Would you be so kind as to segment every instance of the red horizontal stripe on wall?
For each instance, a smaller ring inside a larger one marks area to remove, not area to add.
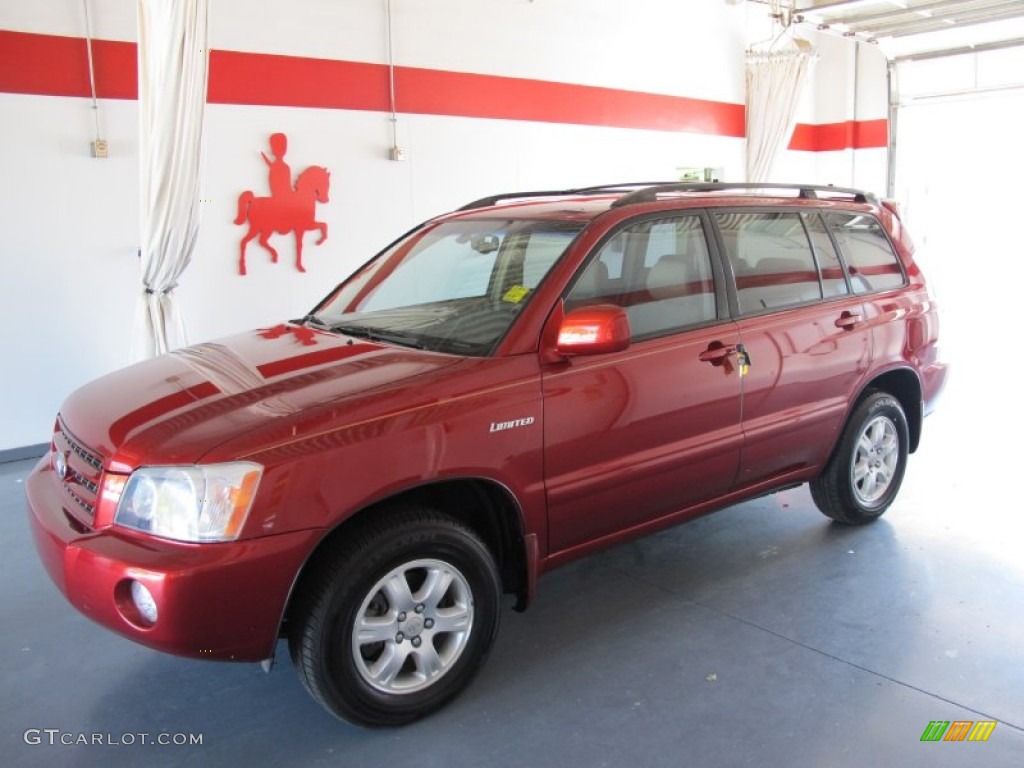
[[[211,56],[207,98],[209,103],[327,108],[378,111],[389,111],[388,71],[386,66],[377,64],[276,55],[213,50]]]
[[[807,124],[796,124],[788,149],[793,150],[816,151],[817,143],[817,137],[816,126]]]
[[[400,112],[693,132],[736,137],[745,135],[744,107],[738,104],[545,81],[398,66],[396,73],[397,107]],[[380,64],[216,50],[211,52],[208,98],[209,103],[263,105],[389,111],[388,69]],[[69,96],[89,96],[89,87],[85,40],[75,38],[8,32],[0,32],[0,91]],[[137,95],[135,44],[107,41],[93,41],[98,95],[107,98],[133,98]]]
[[[735,137],[745,136],[744,109],[742,105],[573,84],[398,66],[395,70],[397,111],[404,113],[443,115],[707,133]],[[294,106],[382,111],[389,111],[388,71],[385,65],[226,51],[212,51],[208,99],[212,103]]]
[[[738,138],[745,136],[745,109],[740,104],[556,82],[398,66],[396,70],[397,107],[400,112],[699,133]],[[208,97],[210,103],[389,111],[388,69],[382,64],[217,50],[211,52]],[[78,38],[0,31],[0,92],[87,97],[90,93],[85,40]],[[797,126],[789,149],[815,151],[886,146],[887,122],[883,120]],[[97,93],[102,98],[134,99],[137,94],[136,44],[95,39],[93,46]]]
[[[888,123],[886,119],[862,121],[849,121],[816,125],[798,124],[795,129],[789,146],[790,150],[819,151],[832,151],[848,149],[885,148],[888,141]]]
[[[714,101],[546,81],[414,68],[400,68],[395,72],[399,112],[477,117],[700,133],[736,137],[745,136],[745,111],[742,105]]]
[[[23,33],[0,30],[0,92],[86,97],[91,95],[86,41],[82,38],[64,37]],[[102,98],[135,99],[137,92],[137,57],[135,44],[115,41],[93,40],[94,70],[98,96]]]
[[[888,144],[888,120],[884,118],[872,120],[860,121],[855,122],[854,143],[854,148],[860,149],[869,148],[886,148]]]

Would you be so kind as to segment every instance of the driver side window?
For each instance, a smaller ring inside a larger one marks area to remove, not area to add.
[[[662,336],[680,329],[717,320],[714,282],[704,229],[699,215],[687,215],[676,217],[638,222],[621,231],[605,244],[584,268],[566,299],[566,311],[582,306],[609,304],[624,307],[629,318],[632,338],[638,340]]]

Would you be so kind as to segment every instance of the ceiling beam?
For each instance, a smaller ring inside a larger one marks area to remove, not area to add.
[[[972,45],[918,52],[895,57],[892,61],[899,63],[925,60],[986,52],[1024,46],[1024,38],[1014,38],[1000,41],[994,41]]]
[[[827,9],[855,4],[864,5],[866,0],[797,0],[794,5],[794,13],[819,12]]]
[[[922,18],[922,15],[931,16],[935,12],[958,13],[968,15],[976,12],[1012,8],[1024,14],[1021,2],[1014,0],[992,0],[988,2],[973,0],[966,2],[952,2],[948,0],[934,0],[932,1],[904,7],[889,6],[861,12],[848,13],[840,11],[834,14],[823,14],[822,18],[825,23],[841,23],[848,26],[863,24],[869,25],[878,22],[903,18],[910,20]]]
[[[851,27],[852,32],[868,32],[877,37],[898,37],[957,28],[1018,18],[1024,16],[1024,9],[1019,7],[1013,10],[996,11],[971,15],[953,14],[923,18],[919,21],[898,24],[894,23],[866,27],[862,29]]]

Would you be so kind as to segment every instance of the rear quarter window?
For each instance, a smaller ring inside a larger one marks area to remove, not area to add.
[[[860,294],[887,290],[900,287],[905,284],[905,278],[897,257],[879,222],[872,216],[864,214],[844,213],[827,213],[824,218],[835,237],[846,263],[853,292]]]

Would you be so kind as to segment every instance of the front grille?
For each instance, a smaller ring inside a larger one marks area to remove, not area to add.
[[[73,435],[64,423],[62,419],[58,418],[54,438],[54,450],[63,454],[66,467],[61,482],[67,498],[91,520],[94,515],[99,491],[103,462],[101,457]]]

